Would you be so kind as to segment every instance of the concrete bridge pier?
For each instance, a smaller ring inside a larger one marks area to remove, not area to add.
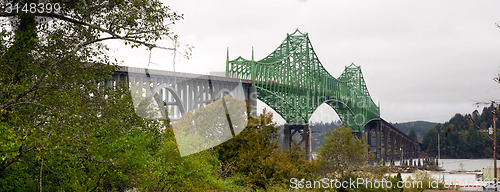
[[[283,146],[285,150],[290,150],[292,146],[293,139],[293,135],[296,133],[300,134],[302,139],[297,143],[301,146],[303,146],[306,153],[305,157],[308,161],[312,160],[312,154],[311,133],[311,128],[309,124],[305,123],[288,123],[284,125],[284,133]]]
[[[377,160],[378,160],[382,158],[382,143],[381,139],[382,137],[382,133],[380,125],[380,121],[372,121],[365,125],[364,137],[363,142],[368,145],[368,151],[372,151],[374,155]]]

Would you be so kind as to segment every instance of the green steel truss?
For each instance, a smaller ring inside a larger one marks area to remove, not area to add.
[[[360,67],[352,64],[346,68],[339,78],[335,78],[328,73],[319,60],[312,47],[307,33],[302,33],[297,29],[293,34],[287,34],[286,38],[278,48],[266,57],[255,62],[252,49],[252,59],[248,60],[241,57],[231,60],[227,56],[226,69],[226,77],[249,79],[257,89],[259,99],[271,107],[277,112],[289,123],[307,123],[313,113],[322,103],[326,103],[334,109],[340,117],[343,123],[349,126],[354,130],[361,130],[369,122],[380,118],[380,109],[373,101],[366,87]]]

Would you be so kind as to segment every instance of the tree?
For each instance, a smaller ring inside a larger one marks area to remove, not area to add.
[[[437,156],[437,139],[438,129],[434,128],[432,129],[430,129],[424,136],[422,142],[422,150],[433,156]],[[437,126],[435,127],[441,126],[440,124]]]
[[[217,158],[217,154],[210,150],[201,151],[201,152],[184,157],[181,156],[174,138],[172,127],[168,126],[162,134],[163,137],[161,147],[157,152],[150,155],[147,162],[144,163],[144,168],[141,173],[137,174],[133,179],[136,183],[136,187],[141,191],[229,191],[238,190],[240,187],[232,183],[232,180],[223,180],[218,177],[218,172],[221,168],[221,163]]]
[[[366,163],[370,160],[371,156],[366,150],[367,146],[364,144],[351,133],[351,129],[347,127],[343,126],[326,133],[327,135],[323,143],[323,145],[318,148],[318,158],[320,169],[324,175],[333,174],[337,174],[337,176],[341,176],[349,173],[358,168]]]
[[[115,88],[105,88],[102,83],[116,70],[116,62],[105,55],[107,48],[101,42],[113,39],[120,39],[134,47],[144,45],[150,48],[155,47],[154,42],[162,38],[175,38],[169,27],[182,17],[157,0],[89,1],[34,1],[12,0],[1,6],[20,5],[18,12],[8,8],[0,10],[2,20],[0,34],[0,183],[7,190],[70,190],[122,190],[134,186],[133,178],[141,171],[148,155],[140,154],[136,151],[155,154],[161,146],[159,130],[167,124],[163,121],[146,121],[135,116],[127,92],[119,86]],[[53,6],[51,10],[34,9],[21,10],[24,5],[29,6],[36,5]]]
[[[440,143],[441,155],[442,157],[457,158],[482,158],[489,157],[491,153],[489,147],[493,146],[488,141],[488,136],[479,130],[473,123],[473,122],[477,123],[479,128],[484,129],[488,127],[488,117],[492,117],[491,113],[493,109],[490,107],[485,107],[480,114],[473,111],[472,115],[466,114],[465,115],[457,114],[444,124],[439,124],[424,135],[424,138],[422,142],[422,150],[433,156],[437,156],[437,135],[440,134]],[[475,112],[477,120],[473,120],[474,114]],[[472,118],[472,121],[467,120]]]
[[[472,114],[472,117],[470,117],[474,120],[477,120],[478,119],[480,115],[478,111],[476,110],[474,110]]]
[[[417,136],[413,128],[412,127],[408,133],[408,137],[416,141],[418,141]]]
[[[288,185],[290,178],[313,178],[314,164],[305,160],[305,154],[296,144],[290,152],[284,151],[279,147],[279,135],[278,130],[281,128],[272,121],[272,113],[265,111],[256,118],[250,117],[246,128],[238,135],[234,138],[214,148],[214,150],[218,155],[223,164],[224,169],[221,170],[220,176],[234,179],[238,185],[255,189],[266,189],[273,185]]]
[[[94,96],[79,94],[67,97],[59,102],[70,109],[57,111],[57,116],[40,126],[40,130],[35,128],[29,129],[35,134],[26,136],[26,141],[21,141],[12,134],[7,135],[7,139],[2,138],[6,145],[12,145],[14,149],[18,146],[29,146],[34,149],[17,157],[17,162],[13,163],[0,174],[0,184],[8,190],[23,190],[31,191],[42,188],[49,191],[58,190],[66,190],[70,191],[79,190],[124,190],[133,186],[132,181],[127,177],[133,177],[142,172],[144,164],[148,159],[149,153],[156,153],[160,146],[159,142],[161,123],[153,121],[146,121],[134,116],[134,112],[131,106],[130,96],[125,89],[109,90],[111,89],[97,90],[97,84]],[[10,130],[19,130],[16,126]],[[18,140],[7,140],[13,137]]]

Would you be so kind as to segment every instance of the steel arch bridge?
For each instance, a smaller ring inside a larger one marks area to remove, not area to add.
[[[380,108],[373,101],[367,89],[360,67],[353,64],[347,67],[338,78],[333,77],[323,66],[315,53],[307,33],[303,33],[298,30],[288,35],[279,47],[266,57],[258,61],[254,60],[253,48],[251,61],[240,57],[230,61],[228,52],[226,64],[226,77],[252,80],[252,85],[257,88],[257,98],[271,107],[289,123],[308,123],[311,116],[321,104],[326,103],[336,111],[342,122],[354,130],[362,130],[365,125],[371,121],[380,119]]]

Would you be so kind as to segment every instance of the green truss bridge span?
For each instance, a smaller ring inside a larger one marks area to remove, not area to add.
[[[336,79],[324,68],[314,50],[307,34],[296,30],[293,34],[288,34],[284,41],[268,56],[259,60],[254,60],[253,52],[250,60],[239,57],[233,60],[229,60],[229,55],[226,64],[226,77],[252,80],[252,85],[256,87],[258,94],[257,98],[271,107],[289,123],[308,123],[311,116],[321,104],[326,103],[336,111],[343,123],[355,130],[361,131],[365,125],[371,121],[380,119],[380,108],[373,101],[366,86],[360,67],[353,64],[345,68],[344,72]]]

